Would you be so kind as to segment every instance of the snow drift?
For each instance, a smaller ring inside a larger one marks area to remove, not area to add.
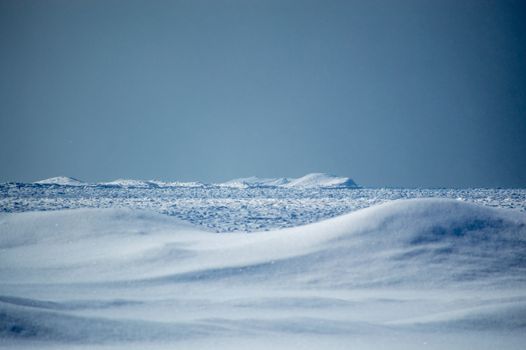
[[[387,203],[314,224],[276,231],[256,233],[214,234],[163,215],[127,210],[71,210],[0,215],[0,336],[16,346],[37,342],[54,345],[106,343],[123,345],[129,342],[151,342],[169,347],[178,342],[184,347],[201,347],[226,339],[225,347],[242,347],[274,341],[274,345],[286,348],[298,343],[315,348],[323,346],[344,347],[356,341],[362,350],[392,343],[392,336],[398,336],[400,348],[420,348],[414,339],[424,339],[438,349],[445,334],[463,341],[446,344],[449,349],[467,340],[478,348],[490,348],[505,341],[508,348],[519,348],[524,339],[526,312],[526,218],[523,213],[487,208],[452,200],[424,200],[420,199]],[[475,336],[480,330],[491,335],[491,342]],[[283,341],[274,338],[282,334]]]

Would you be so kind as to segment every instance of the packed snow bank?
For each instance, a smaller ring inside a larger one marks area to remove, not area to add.
[[[313,348],[339,344],[342,348],[360,338],[359,349],[377,348],[379,343],[389,345],[395,335],[402,349],[419,348],[424,340],[435,348],[469,348],[459,345],[468,338],[471,346],[491,348],[498,344],[518,349],[525,339],[526,293],[526,217],[524,213],[486,208],[457,201],[433,199],[391,202],[314,224],[271,232],[215,234],[162,215],[130,210],[72,210],[0,215],[0,337],[11,340],[15,347],[30,341],[44,341],[53,346],[72,343],[122,345],[128,342],[165,342],[165,347],[201,347],[203,340],[218,341],[229,338],[227,348],[249,346],[274,340],[277,347],[290,348],[291,343],[276,340],[296,338],[301,344],[317,344]],[[472,332],[490,333],[492,342],[483,341]],[[452,334],[463,341],[439,344],[440,339],[451,339]]]
[[[86,184],[79,180],[71,177],[67,177],[62,176],[58,177],[55,177],[42,180],[34,182],[36,183],[35,184],[58,185],[78,186],[82,186]]]

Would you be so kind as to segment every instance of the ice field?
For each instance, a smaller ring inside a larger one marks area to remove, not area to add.
[[[234,187],[229,185],[127,183],[109,184],[0,184],[0,338],[0,347],[12,349],[35,348],[64,349],[268,349],[523,349],[526,342],[526,190],[516,189],[372,189],[330,185],[284,186],[292,181],[261,185],[239,180]]]
[[[119,180],[97,184],[86,184],[74,179],[62,177],[45,180],[41,183],[30,184],[14,183],[0,184],[0,212],[15,212],[86,208],[123,208],[148,210],[172,216],[217,232],[243,231],[248,232],[276,229],[308,224],[392,200],[418,198],[445,198],[456,199],[492,207],[508,208],[526,212],[526,189],[433,189],[357,188],[352,180],[321,174],[310,174],[291,183],[291,179],[262,179],[254,178],[238,179],[219,184],[204,184],[197,182],[170,182],[131,180]]]

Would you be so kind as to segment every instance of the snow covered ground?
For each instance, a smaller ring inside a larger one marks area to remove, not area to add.
[[[526,191],[493,189],[449,190],[250,187],[197,186],[135,187],[108,185],[65,186],[53,184],[4,184],[0,186],[0,284],[0,348],[191,349],[322,349],[523,349],[526,339]],[[216,231],[238,231],[217,235]]]

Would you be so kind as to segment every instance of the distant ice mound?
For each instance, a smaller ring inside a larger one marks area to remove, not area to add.
[[[311,188],[353,188],[358,187],[356,183],[351,179],[347,177],[339,177],[323,173],[311,173],[300,178],[291,180],[290,182],[284,185],[284,187]]]
[[[243,188],[266,187],[300,188],[355,188],[359,186],[351,179],[346,177],[339,177],[322,173],[312,173],[296,179],[288,178],[265,178],[251,177],[235,179],[219,184],[220,187]]]
[[[177,187],[205,187],[205,184],[198,182],[167,182],[155,180],[146,180],[124,179],[118,179],[113,181],[100,183],[97,185],[113,187],[136,188],[154,188]]]
[[[112,181],[99,183],[98,185],[106,186],[119,187],[145,188],[150,187],[158,187],[155,185],[148,181],[131,179],[117,179]]]
[[[260,178],[253,176],[251,177],[235,179],[219,184],[220,187],[242,188],[261,187],[279,187],[284,185],[290,182],[290,179],[286,178]]]
[[[207,185],[199,181],[183,182],[178,181],[168,182],[153,180],[149,180],[148,183],[155,186],[162,188],[167,187],[186,187],[191,188],[206,187]]]
[[[245,189],[250,188],[307,188],[355,188],[359,186],[351,179],[347,177],[339,177],[322,173],[312,173],[299,178],[260,178],[255,176],[235,179],[222,183],[210,185],[197,181],[189,182],[182,182],[178,181],[168,182],[153,180],[119,179],[107,182],[100,182],[95,185],[107,187],[134,188],[156,188],[185,187],[194,188],[216,186],[220,187]],[[73,186],[88,185],[74,178],[61,176],[34,182],[38,184],[66,185]]]
[[[57,185],[77,186],[81,186],[86,185],[86,184],[79,180],[71,177],[60,176],[58,177],[54,177],[34,182],[36,184]]]

